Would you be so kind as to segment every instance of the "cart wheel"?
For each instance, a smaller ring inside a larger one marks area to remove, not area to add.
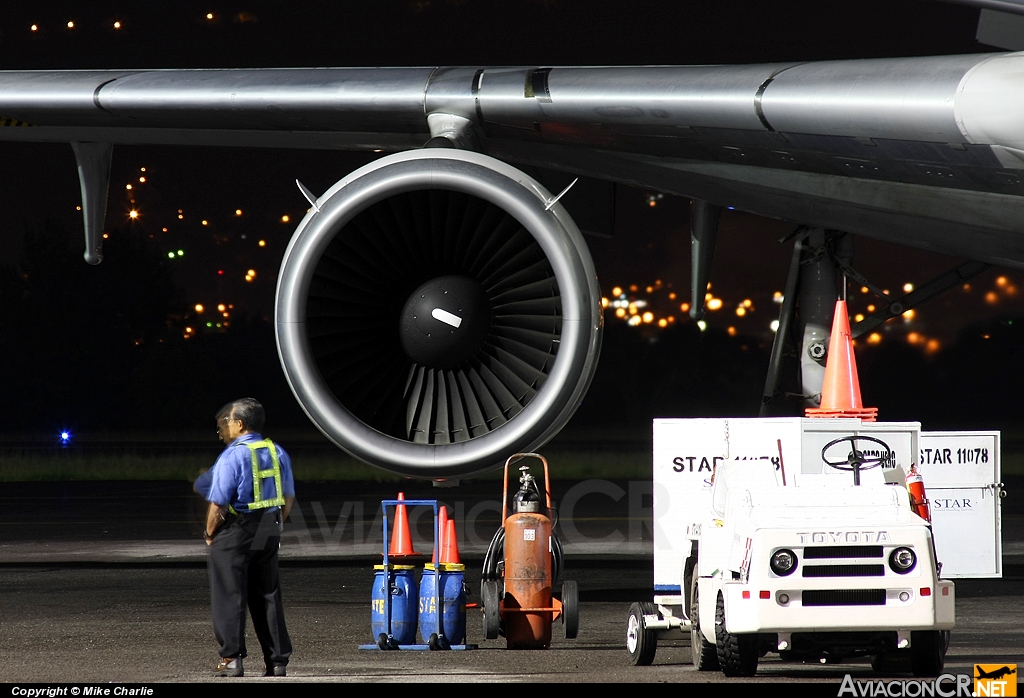
[[[386,651],[392,649],[387,633],[380,633],[377,638],[377,644],[380,649]]]
[[[695,574],[691,579],[690,594],[691,603],[689,611],[689,616],[691,624],[691,651],[693,663],[697,671],[713,671],[719,668],[716,646],[706,640],[699,626],[699,605],[697,576]]]
[[[444,635],[439,635],[436,633],[432,633],[428,640],[429,649],[433,651],[444,650],[450,650],[450,644]]]
[[[652,664],[657,648],[657,636],[655,632],[647,628],[644,618],[644,614],[651,615],[657,612],[653,604],[648,602],[634,603],[630,606],[627,623],[626,646],[630,654],[631,663],[636,666],[645,666]]]
[[[571,580],[563,581],[561,598],[562,606],[562,613],[561,617],[564,628],[564,636],[568,639],[574,639],[578,636],[579,624],[579,611],[578,588],[576,582]]]
[[[498,583],[492,580],[483,582],[482,589],[483,630],[484,638],[490,640],[499,638],[500,619]]]
[[[719,593],[716,608],[716,647],[720,668],[726,676],[753,676],[756,672],[759,657],[758,648],[758,634],[735,634],[727,632],[723,596]]]

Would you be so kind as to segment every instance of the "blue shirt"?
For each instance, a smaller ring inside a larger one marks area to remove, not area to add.
[[[240,513],[249,512],[248,505],[254,501],[252,463],[250,449],[244,444],[264,440],[260,434],[251,433],[241,435],[229,444],[220,455],[212,468],[198,478],[195,483],[196,490],[208,501],[221,506],[230,506]],[[275,442],[281,473],[283,497],[295,497],[294,484],[290,457],[280,445]],[[262,482],[262,499],[273,499],[277,497],[274,478],[264,478]],[[256,451],[261,469],[272,469],[272,464],[269,449],[261,448]],[[273,511],[279,507],[269,507],[267,511]]]

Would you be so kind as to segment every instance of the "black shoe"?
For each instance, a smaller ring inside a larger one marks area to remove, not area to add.
[[[267,677],[283,677],[287,676],[286,669],[286,665],[280,664],[271,665],[267,665],[264,676]]]
[[[213,671],[213,676],[239,677],[244,676],[242,660],[241,656],[232,658],[221,658]]]

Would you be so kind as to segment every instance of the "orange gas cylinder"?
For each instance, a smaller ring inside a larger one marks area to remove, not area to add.
[[[906,477],[906,484],[911,500],[911,507],[915,514],[931,523],[930,509],[925,490],[923,479],[915,465],[911,465],[910,470]]]
[[[508,649],[547,649],[551,644],[553,622],[560,619],[567,639],[577,638],[579,626],[577,585],[575,581],[562,579],[561,598],[553,597],[553,585],[561,575],[563,556],[561,544],[552,529],[556,519],[551,497],[550,478],[546,459],[537,453],[515,453],[506,460],[504,471],[502,501],[502,526],[495,534],[485,556],[481,579],[481,603],[484,637],[492,641],[504,633]],[[520,489],[509,501],[509,468],[512,463],[525,458],[538,458],[544,469],[543,490],[526,465],[521,466]]]
[[[511,649],[535,649],[546,648],[550,645],[552,632],[552,579],[551,520],[545,513],[538,511],[521,511],[510,516],[505,520],[504,579],[505,584],[504,609],[541,609],[545,610],[504,613],[507,646]],[[521,502],[520,508],[541,508],[528,506],[540,502]]]

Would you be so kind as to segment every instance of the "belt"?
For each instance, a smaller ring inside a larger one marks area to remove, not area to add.
[[[267,513],[275,513],[280,509],[276,508],[271,509],[254,511],[238,511],[236,510],[229,512],[229,515],[245,520],[256,518],[260,518]]]

